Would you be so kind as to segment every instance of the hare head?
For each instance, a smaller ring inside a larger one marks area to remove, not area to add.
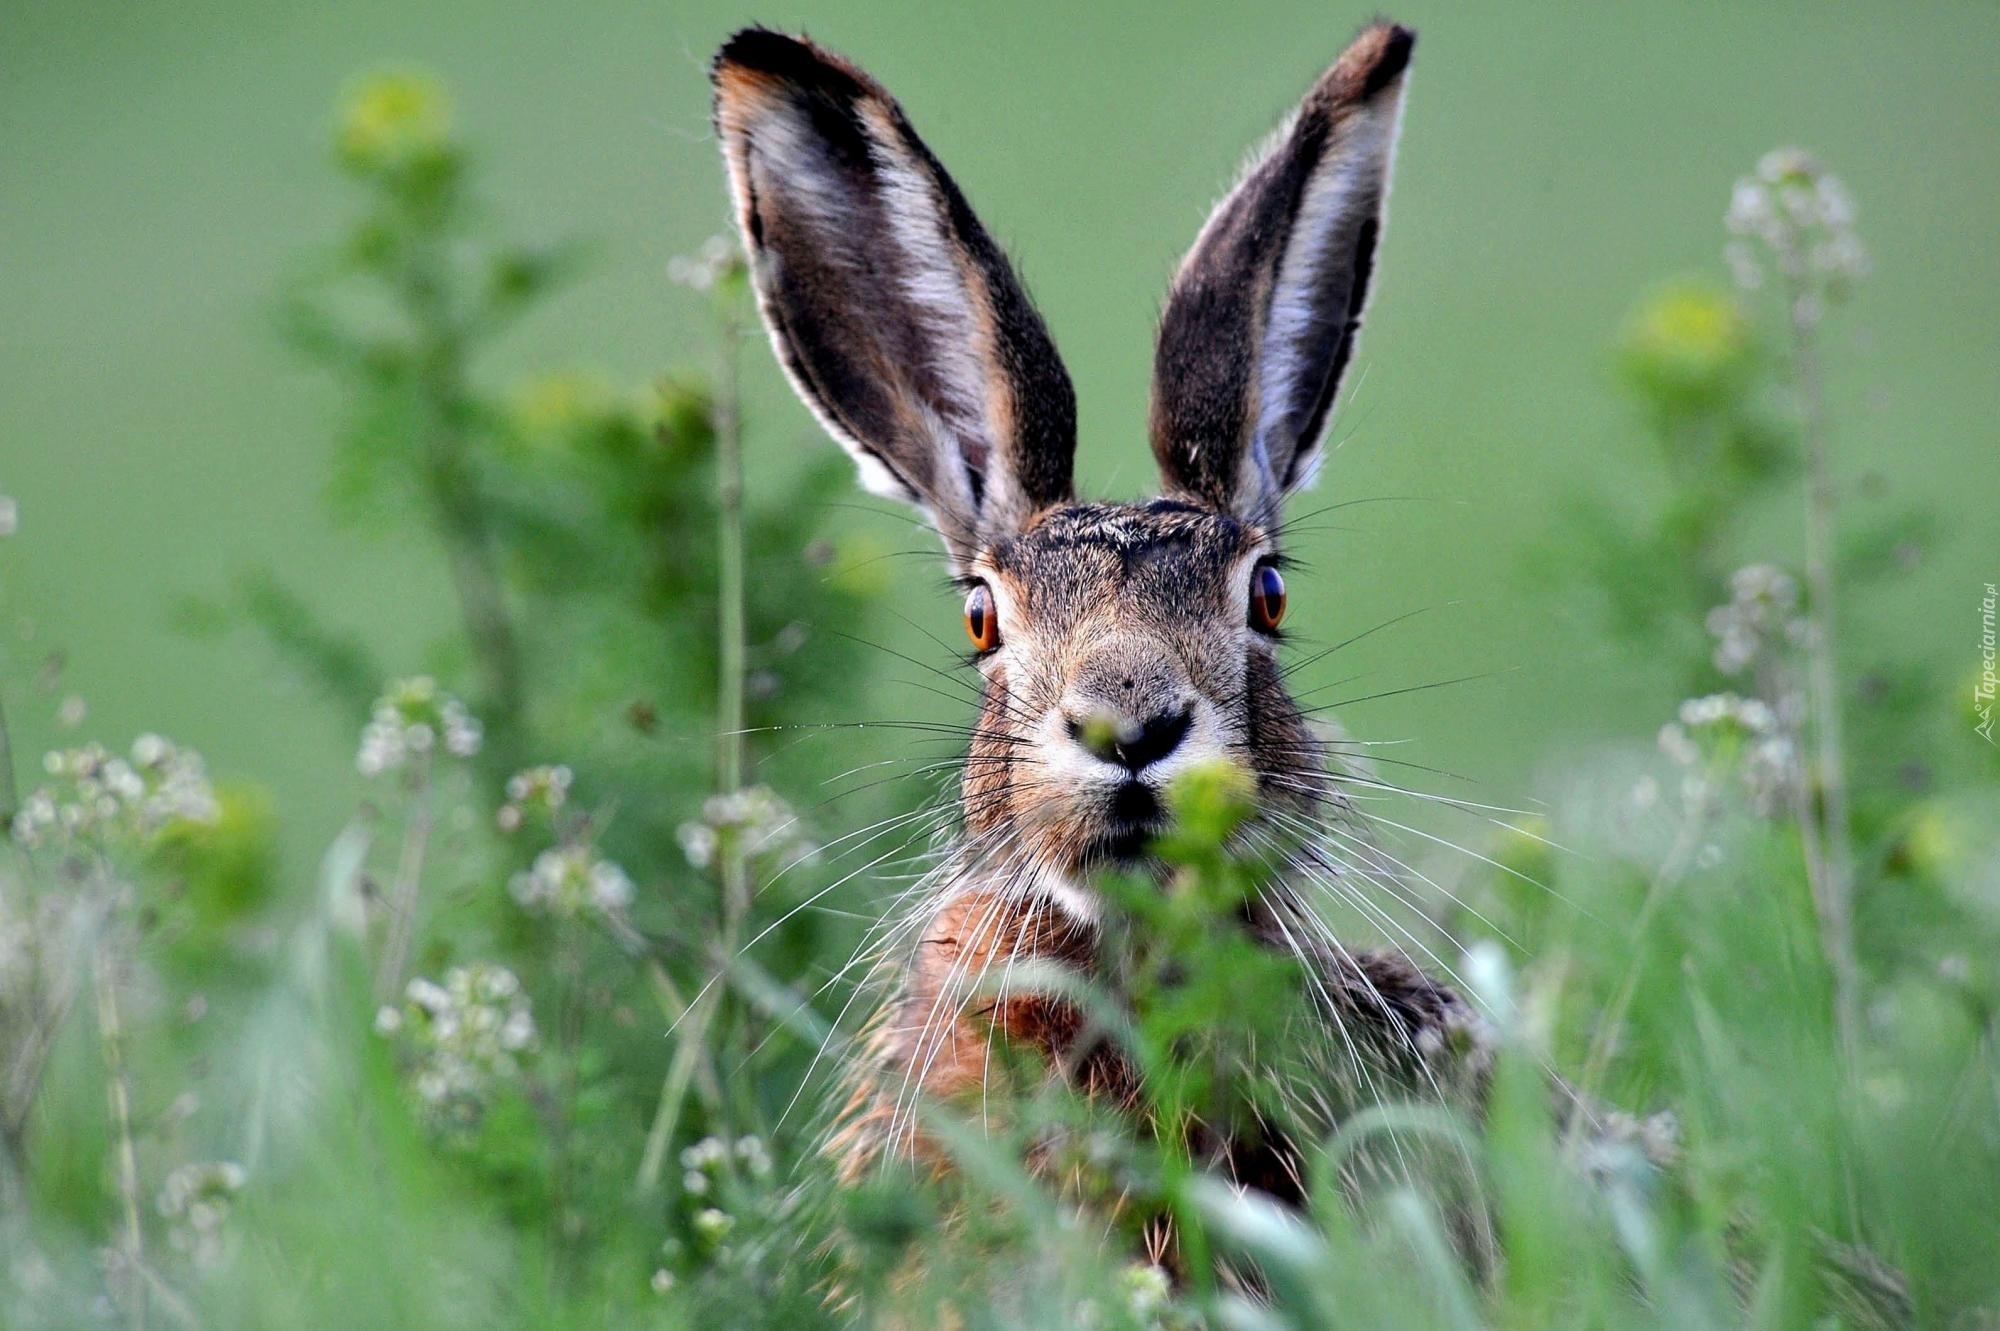
[[[1275,658],[1286,601],[1278,515],[1286,496],[1311,482],[1338,387],[1355,350],[1383,216],[1413,32],[1386,22],[1366,29],[1317,83],[1209,219],[1174,278],[1159,329],[1149,428],[1163,496],[1139,503],[1078,502],[1071,485],[1077,424],[1073,388],[1049,335],[1004,255],[892,97],[857,67],[811,43],[757,28],[732,37],[714,61],[715,117],[758,299],[778,357],[808,408],[858,462],[866,485],[924,509],[966,594],[965,615],[985,693],[962,788],[968,843],[1081,910],[1089,904],[1069,883],[1093,864],[1137,857],[1160,820],[1163,784],[1195,762],[1226,760],[1253,777],[1264,811],[1313,805],[1328,795],[1319,748],[1283,683]]]

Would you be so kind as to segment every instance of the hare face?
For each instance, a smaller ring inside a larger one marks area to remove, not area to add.
[[[940,535],[952,570],[965,585],[986,696],[964,778],[964,877],[994,860],[1011,881],[1061,898],[1079,869],[1137,855],[1159,820],[1161,790],[1177,771],[1219,757],[1252,773],[1266,805],[1315,802],[1327,789],[1318,748],[1279,679],[1273,608],[1283,604],[1273,537],[1283,497],[1310,481],[1369,293],[1413,33],[1384,22],[1366,29],[1315,85],[1268,149],[1217,207],[1176,276],[1160,323],[1149,430],[1166,497],[1142,504],[1077,503],[1072,489],[1075,395],[1052,340],[1005,257],[895,101],[860,69],[810,43],[756,28],[734,36],[715,59],[716,123],[760,306],[778,357],[805,403],[858,462],[869,487],[920,506]]]
[[[1276,557],[1272,540],[1258,526],[1184,501],[1158,500],[1142,505],[1077,504],[1052,510],[1028,529],[978,552],[969,575],[992,596],[998,643],[980,657],[987,692],[964,791],[971,831],[991,837],[1012,831],[1025,853],[1069,876],[1103,861],[1133,859],[1160,822],[1164,785],[1199,761],[1230,760],[1251,771],[1296,769],[1297,713],[1276,683],[1274,627],[1252,610],[1257,581]],[[1287,752],[1258,754],[1256,740],[1284,733]]]

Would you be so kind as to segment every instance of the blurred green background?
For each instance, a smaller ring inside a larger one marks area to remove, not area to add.
[[[220,592],[245,569],[270,568],[402,671],[453,617],[441,563],[427,535],[336,529],[323,499],[339,389],[273,335],[272,295],[295,256],[333,236],[355,200],[326,157],[332,102],[355,71],[414,61],[448,79],[493,212],[514,234],[595,242],[588,275],[514,331],[488,367],[497,378],[551,362],[602,367],[628,382],[701,355],[705,331],[663,269],[727,221],[707,114],[706,55],[745,20],[804,29],[862,62],[890,86],[1022,267],[1068,360],[1082,400],[1082,480],[1092,493],[1128,496],[1153,484],[1142,435],[1153,322],[1168,273],[1237,163],[1367,14],[1334,6],[733,4],[127,3],[6,3],[0,22],[0,487],[23,511],[9,597],[33,643],[67,657],[57,690],[16,701],[19,752],[48,748],[60,695],[90,700],[89,732],[114,738],[152,727],[202,746],[214,771],[268,782],[285,817],[286,861],[306,865],[347,815],[357,723],[295,684],[249,635],[197,639],[173,627],[180,600]],[[1996,573],[1994,367],[2000,364],[2000,249],[1992,241],[2000,163],[2000,8],[1990,4],[1442,5],[1412,0],[1395,13],[1422,31],[1377,302],[1332,462],[1300,511],[1352,498],[1410,497],[1311,523],[1293,599],[1301,634],[1330,642],[1420,606],[1430,612],[1305,675],[1306,688],[1360,671],[1381,688],[1488,671],[1484,682],[1379,701],[1344,718],[1369,737],[1415,739],[1407,756],[1471,776],[1503,803],[1530,793],[1538,765],[1621,728],[1647,735],[1676,690],[1610,649],[1571,589],[1524,567],[1565,495],[1581,489],[1644,504],[1655,486],[1607,350],[1636,299],[1663,275],[1721,273],[1719,220],[1732,181],[1774,143],[1811,146],[1858,197],[1876,271],[1831,333],[1838,464],[1886,503],[1933,505],[1942,529],[1900,591],[1857,627],[1976,661],[1974,593]],[[748,364],[753,493],[823,442],[757,346]],[[949,640],[957,614],[929,566],[893,561],[899,611]],[[840,514],[891,548],[909,548],[909,528],[890,511]],[[1799,523],[1787,500],[1757,544],[1790,562]],[[893,710],[956,717],[951,704],[903,691]],[[931,649],[892,616],[893,644]]]

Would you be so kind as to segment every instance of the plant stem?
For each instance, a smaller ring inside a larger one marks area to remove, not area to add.
[[[646,973],[662,1012],[669,1024],[670,1029],[679,1027],[683,1020],[690,1019],[690,1001],[684,998],[665,969],[656,958],[648,957],[645,964]],[[704,1045],[696,1069],[696,1085],[710,1109],[719,1111],[723,1101],[721,1083],[712,1058]]]
[[[718,604],[717,793],[730,796],[742,789],[745,771],[745,685],[747,672],[744,497],[739,359],[742,330],[734,310],[722,316],[721,351],[715,413],[718,522]],[[721,891],[721,956],[734,956],[752,895],[746,847],[740,829],[731,828],[719,836],[718,863]],[[723,1038],[735,1045],[744,1013],[730,998],[725,980],[715,1016]]]
[[[48,1060],[66,1025],[79,988],[71,981],[42,1005],[25,1035],[21,1037],[8,1063],[4,1086],[0,1086],[0,1142],[4,1142],[9,1161],[20,1177],[26,1177],[30,1119],[39,1096]]]
[[[720,793],[735,793],[743,782],[746,657],[744,487],[738,366],[741,332],[734,315],[723,319],[721,367],[715,409],[718,523],[718,685],[717,786]]]
[[[0,698],[0,837],[10,836],[12,822],[19,806],[19,801],[10,734],[4,704],[4,698]]]
[[[143,1232],[140,1215],[138,1173],[132,1131],[130,1088],[123,1056],[123,1031],[117,997],[115,972],[108,942],[100,935],[93,947],[92,969],[101,1048],[106,1071],[106,1095],[116,1143],[116,1165],[122,1224],[119,1249],[124,1263],[125,1298],[129,1323],[137,1331],[143,1331],[147,1323],[147,1283],[145,1278]],[[110,928],[107,920],[100,930]]]
[[[419,244],[403,276],[403,296],[420,330],[416,367],[421,422],[418,428],[419,463],[425,494],[446,553],[464,628],[483,678],[481,712],[499,747],[495,756],[503,768],[511,763],[510,750],[524,707],[523,672],[517,634],[508,610],[493,545],[490,517],[470,461],[465,380],[466,340],[451,314],[442,274],[444,266],[433,245]]]
[[[586,1008],[583,958],[575,920],[564,920],[558,925],[557,964],[562,993],[558,1030],[561,1095],[554,1106],[550,1128],[554,1163],[552,1182],[556,1213],[556,1243],[553,1257],[560,1283],[566,1288],[574,1284],[578,1271],[583,1220],[576,1203],[576,1150],[574,1112],[579,1093],[579,1062]]]
[[[695,1006],[700,1010],[688,1012],[684,1029],[665,1077],[654,1116],[648,1132],[636,1180],[637,1189],[644,1195],[656,1189],[685,1097],[696,1072],[706,1042],[709,1025],[719,1006],[721,990],[719,985],[711,1000],[695,999]]]
[[[377,1002],[392,1002],[403,985],[414,935],[422,875],[432,823],[430,778],[427,768],[417,771],[411,798],[409,822],[405,832],[395,880],[389,897],[389,929],[377,978],[376,991]]]
[[[1834,538],[1835,491],[1829,459],[1823,388],[1807,292],[1794,282],[1788,304],[1806,475],[1804,550],[1809,612],[1808,693],[1815,749],[1811,770],[1818,782],[1818,810],[1809,789],[1804,796],[1801,819],[1823,944],[1834,981],[1836,1024],[1843,1047],[1850,1055],[1855,1048],[1859,1024],[1858,974],[1853,942],[1852,909],[1853,878],[1836,650],[1836,592]],[[1813,873],[1814,849],[1820,864]]]
[[[721,350],[714,415],[718,525],[717,697],[716,710],[715,788],[718,795],[732,795],[742,788],[745,766],[745,681],[747,673],[745,585],[744,491],[739,366],[741,326],[734,312],[725,312],[720,323]],[[689,1087],[699,1072],[712,1113],[723,1118],[727,1105],[708,1045],[712,1027],[728,1039],[732,1005],[727,975],[717,974],[704,992],[687,1005],[658,962],[649,960],[649,975],[669,1020],[681,1027],[680,1039],[664,1079],[634,1184],[641,1194],[656,1190]],[[717,843],[719,950],[723,969],[734,954],[750,899],[749,871],[740,836],[724,828]]]

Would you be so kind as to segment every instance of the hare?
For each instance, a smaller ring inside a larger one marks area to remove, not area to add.
[[[1278,525],[1285,498],[1311,482],[1371,287],[1414,33],[1386,21],[1367,28],[1332,65],[1206,223],[1174,279],[1159,330],[1149,427],[1163,497],[1135,503],[1081,502],[1071,485],[1077,421],[1072,386],[1046,328],[999,248],[890,94],[854,65],[809,42],[757,28],[733,36],[714,60],[715,122],[760,308],[778,358],[806,406],[858,463],[865,485],[923,509],[960,584],[984,698],[962,778],[962,826],[852,1074],[852,1097],[830,1145],[846,1178],[884,1159],[942,1160],[920,1131],[914,1105],[979,1095],[997,1030],[1093,1095],[1126,1096],[1131,1076],[1110,1051],[1079,1047],[1084,1021],[1059,997],[1012,991],[971,1001],[980,981],[1026,960],[1090,969],[1099,909],[1089,885],[1094,868],[1143,861],[1168,781],[1197,763],[1230,762],[1255,783],[1258,822],[1299,825],[1345,808],[1341,784],[1280,675],[1277,647],[1287,603]],[[1481,1030],[1470,1004],[1393,952],[1350,953],[1313,924],[1299,887],[1274,881],[1244,923],[1260,939],[1301,953],[1325,1022],[1368,1074],[1425,1087],[1462,1073]],[[1215,1151],[1242,1182],[1297,1201],[1300,1169],[1287,1143]]]

